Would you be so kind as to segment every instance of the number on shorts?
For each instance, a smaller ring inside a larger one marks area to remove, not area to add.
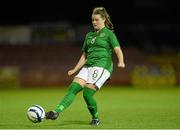
[[[92,76],[94,78],[96,78],[98,75],[98,70],[94,70],[94,72]]]

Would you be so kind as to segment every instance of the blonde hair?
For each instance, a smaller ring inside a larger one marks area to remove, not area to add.
[[[114,27],[110,19],[110,17],[105,8],[103,7],[95,7],[93,10],[92,16],[93,15],[98,15],[96,14],[100,15],[104,20],[105,18],[105,26],[112,31],[114,31]]]

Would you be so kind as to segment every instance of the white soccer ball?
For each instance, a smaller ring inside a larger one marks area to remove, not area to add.
[[[38,123],[42,122],[45,117],[45,112],[43,108],[39,105],[34,105],[30,107],[29,107],[27,111],[27,116],[30,121],[34,123]]]

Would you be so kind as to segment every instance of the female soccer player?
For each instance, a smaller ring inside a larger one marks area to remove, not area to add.
[[[57,118],[61,112],[65,110],[73,101],[77,93],[79,93],[82,89],[83,91],[83,96],[88,108],[90,113],[92,116],[92,121],[89,123],[92,125],[99,125],[100,122],[99,117],[96,100],[92,96],[100,89],[107,79],[111,78],[112,71],[113,71],[112,53],[114,49],[114,51],[117,57],[118,61],[118,67],[124,68],[125,66],[122,50],[121,50],[120,46],[113,29],[113,25],[110,20],[110,16],[109,15],[104,7],[97,7],[93,9],[92,16],[92,23],[94,30],[87,33],[82,49],[83,52],[82,55],[74,69],[68,71],[68,76],[72,75],[78,71],[80,72],[75,76],[73,81],[70,85],[67,93],[55,109],[46,113],[46,119],[51,119],[53,120]]]

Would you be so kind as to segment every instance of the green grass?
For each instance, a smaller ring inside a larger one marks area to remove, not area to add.
[[[9,90],[0,90],[0,129],[16,128],[17,129],[21,128],[22,129],[68,129],[91,129],[102,129],[118,128],[129,129],[133,128],[142,129],[146,128],[147,129],[151,128],[152,129],[180,129],[180,87],[168,89],[146,89],[137,89],[126,87],[128,88],[104,86],[95,96],[98,103],[101,122],[101,126],[93,127],[88,124],[91,118],[85,103],[82,97],[82,93],[78,94],[75,100],[71,106],[62,113],[58,119],[53,121],[49,120],[44,120],[43,122],[36,124],[32,123],[27,119],[26,114],[27,108],[34,104],[38,104],[42,106],[46,111],[51,110],[57,105],[66,92],[66,89],[60,88],[46,88]]]

